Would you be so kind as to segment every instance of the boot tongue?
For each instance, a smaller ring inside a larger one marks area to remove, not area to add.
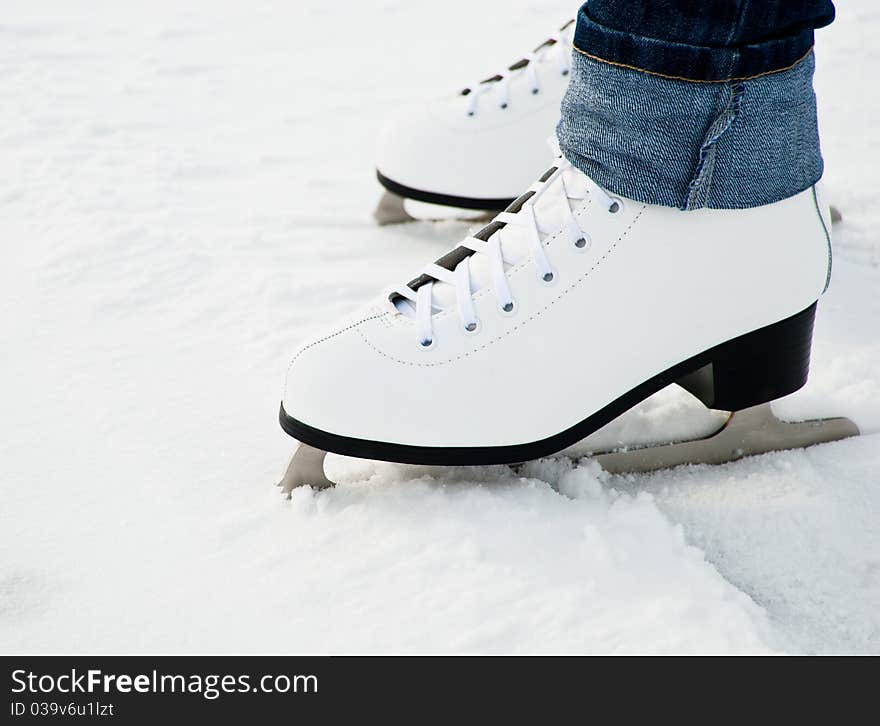
[[[560,184],[560,178],[564,178],[567,190],[584,189],[583,175],[573,167],[569,167],[543,190],[534,205],[535,216],[541,230],[546,233],[551,233],[562,225],[564,209]],[[474,236],[486,239],[500,235],[501,245],[505,258],[513,260],[514,266],[529,256],[529,229],[506,224],[484,237],[484,233],[501,223],[493,222]],[[469,262],[472,293],[492,285],[489,255],[472,253]],[[454,309],[457,303],[456,292],[453,285],[435,280],[432,289],[432,302],[435,307],[441,309]],[[452,269],[457,265],[456,250],[438,261],[439,265]],[[515,201],[508,210],[521,209],[522,203],[526,203],[531,194],[527,194]],[[396,304],[399,310],[405,314],[412,309],[407,301],[400,300]],[[545,174],[544,179],[555,170],[555,166]]]

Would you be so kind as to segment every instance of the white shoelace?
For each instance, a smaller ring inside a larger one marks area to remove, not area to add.
[[[568,75],[570,71],[572,36],[575,21],[570,21],[560,31],[553,35],[540,46],[502,73],[499,73],[488,79],[471,85],[465,90],[468,100],[466,112],[468,116],[476,115],[481,97],[487,94],[495,94],[498,105],[502,108],[507,108],[510,102],[510,80],[520,74],[525,74],[529,88],[534,95],[541,92],[541,84],[537,66],[547,60],[556,62],[560,75]]]
[[[545,249],[544,239],[560,230],[559,219],[551,223],[536,213],[536,204],[546,195],[558,195],[558,208],[562,210],[561,227],[563,238],[580,250],[586,249],[590,241],[589,235],[582,229],[573,212],[571,202],[580,202],[592,194],[609,213],[616,213],[622,204],[585,175],[578,173],[576,182],[566,182],[565,172],[573,167],[560,155],[551,171],[530,187],[517,212],[501,212],[484,231],[493,230],[485,240],[471,235],[461,242],[457,251],[466,256],[451,269],[432,263],[423,270],[421,283],[414,289],[407,284],[388,291],[398,312],[414,319],[419,345],[430,348],[434,340],[432,325],[433,314],[445,309],[435,301],[434,285],[446,283],[454,288],[455,303],[462,326],[469,333],[477,332],[479,325],[472,296],[479,290],[472,284],[472,264],[484,262],[495,297],[502,312],[511,314],[516,305],[505,271],[522,260],[523,254],[514,255],[504,243],[513,235],[517,235],[517,241],[525,240],[528,256],[542,282],[553,283],[556,274]]]

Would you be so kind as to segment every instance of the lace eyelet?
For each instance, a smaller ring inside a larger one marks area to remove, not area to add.
[[[569,75],[569,71],[568,69],[565,69],[561,70],[561,75],[563,76],[567,76]]]
[[[532,88],[531,91],[533,95],[537,95],[540,91],[540,89],[538,88]]]
[[[514,315],[517,311],[516,301],[512,300],[499,306],[499,310],[501,314],[506,316],[510,316]]]
[[[479,321],[475,321],[463,326],[463,332],[467,335],[475,335],[479,333],[481,328]]]
[[[574,247],[577,252],[583,252],[587,250],[591,244],[591,240],[588,235],[583,235],[577,239],[573,243]]]
[[[619,198],[613,197],[612,202],[607,211],[611,214],[616,214],[623,210],[623,202]]]
[[[544,284],[551,284],[555,282],[556,278],[556,274],[552,271],[544,274],[540,278]]]
[[[508,104],[506,103],[501,103],[498,107],[502,110],[504,110],[508,108]]]
[[[435,344],[433,338],[429,338],[418,341],[419,348],[424,351],[429,350],[433,348]]]
[[[475,112],[473,111],[467,111],[466,115],[469,117],[473,117],[475,116]]]

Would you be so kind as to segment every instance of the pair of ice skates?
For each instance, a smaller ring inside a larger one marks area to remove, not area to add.
[[[561,157],[537,181],[568,78],[571,23],[505,72],[390,124],[379,147],[378,178],[387,190],[375,214],[380,224],[410,219],[405,199],[500,214],[409,283],[391,288],[361,312],[298,350],[290,366],[280,413],[283,430],[301,442],[280,484],[286,493],[303,484],[319,488],[331,485],[322,468],[326,452],[395,462],[436,465],[511,464],[552,455],[581,440],[665,386],[676,382],[709,407],[731,412],[723,427],[707,438],[638,449],[596,452],[597,461],[610,472],[647,471],[689,463],[717,464],[756,454],[837,440],[859,433],[847,418],[785,423],[774,416],[768,402],[798,390],[807,380],[815,305],[829,281],[831,214],[816,187],[774,204],[743,210],[703,209],[686,213],[612,196]]]

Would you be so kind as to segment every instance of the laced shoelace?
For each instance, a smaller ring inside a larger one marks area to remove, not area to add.
[[[475,291],[471,279],[471,264],[476,255],[486,255],[494,295],[502,312],[512,314],[516,305],[506,272],[509,267],[520,262],[523,256],[511,256],[504,247],[505,229],[517,228],[523,231],[527,245],[529,258],[541,280],[552,284],[556,275],[546,252],[543,239],[561,229],[558,220],[550,226],[536,214],[535,205],[546,194],[558,194],[563,216],[561,228],[565,239],[581,251],[589,245],[589,235],[581,227],[572,210],[571,201],[580,202],[592,194],[609,213],[617,213],[622,203],[585,175],[580,176],[585,182],[572,189],[566,182],[564,172],[572,166],[560,155],[551,171],[530,187],[517,211],[502,211],[484,231],[492,230],[486,239],[471,235],[461,242],[457,251],[467,255],[451,269],[432,263],[424,269],[416,287],[405,285],[390,290],[390,298],[409,302],[394,307],[414,320],[419,346],[430,348],[434,340],[432,326],[433,313],[443,310],[433,302],[433,288],[436,282],[446,283],[454,287],[457,311],[464,330],[470,333],[476,332],[479,326],[473,299]]]
[[[494,93],[501,109],[507,108],[510,103],[510,85],[512,78],[519,74],[525,74],[533,94],[539,94],[542,88],[537,66],[546,59],[555,60],[561,75],[568,75],[570,72],[572,33],[575,21],[570,21],[559,31],[553,35],[540,46],[503,72],[483,81],[470,85],[462,93],[468,97],[466,112],[468,116],[475,116],[478,110],[480,98],[487,94]]]

